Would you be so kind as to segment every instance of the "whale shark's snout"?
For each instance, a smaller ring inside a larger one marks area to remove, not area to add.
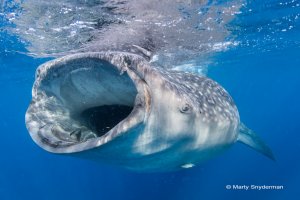
[[[32,101],[26,113],[26,124],[32,138],[41,147],[50,152],[68,154],[95,160],[103,160],[137,170],[154,171],[171,170],[190,167],[222,151],[237,141],[242,142],[261,152],[267,156],[273,158],[271,151],[255,134],[240,123],[238,111],[231,97],[221,86],[212,80],[205,77],[183,72],[172,71],[153,66],[143,58],[134,54],[118,52],[96,52],[71,55],[48,62],[40,66],[37,71],[32,93]]]

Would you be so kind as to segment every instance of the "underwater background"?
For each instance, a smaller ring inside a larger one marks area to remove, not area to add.
[[[267,0],[263,1],[205,1],[205,7],[195,8],[209,10],[215,6],[229,4],[239,8],[233,12],[234,18],[226,21],[226,28],[230,33],[223,36],[221,41],[211,41],[210,48],[193,55],[201,58],[195,67],[180,62],[180,70],[184,70],[203,73],[220,83],[232,96],[239,109],[241,120],[262,137],[271,148],[276,158],[276,163],[241,144],[236,144],[226,152],[196,167],[175,172],[159,173],[137,173],[118,167],[76,158],[48,153],[36,145],[29,136],[24,121],[24,116],[31,98],[31,90],[37,66],[53,58],[47,50],[47,44],[28,47],[28,43],[37,44],[33,37],[24,37],[22,30],[30,25],[21,20],[14,21],[18,14],[15,10],[21,10],[23,1],[1,1],[0,18],[0,126],[1,130],[0,149],[0,200],[37,199],[41,200],[78,199],[179,199],[197,200],[204,199],[298,199],[300,195],[300,136],[299,132],[300,92],[300,0]],[[226,189],[227,185],[269,185],[284,186],[279,190],[242,190]],[[204,61],[202,54],[209,54]],[[36,52],[44,52],[43,57]],[[90,1],[77,1],[82,4]],[[63,44],[58,42],[56,48]],[[65,50],[76,49],[76,46]],[[33,0],[29,2],[35,5]]]

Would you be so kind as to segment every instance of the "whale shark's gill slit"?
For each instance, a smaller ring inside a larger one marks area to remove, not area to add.
[[[100,137],[104,135],[110,130],[123,120],[130,114],[133,109],[133,106],[119,105],[102,105],[104,106],[99,106],[90,108],[85,110],[81,113],[81,117],[83,118],[83,123],[85,123],[87,127],[88,127]]]

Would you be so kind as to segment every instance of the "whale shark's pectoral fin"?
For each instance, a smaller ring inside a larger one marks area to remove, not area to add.
[[[248,128],[242,123],[240,123],[239,128],[239,130],[238,141],[245,144],[246,145],[261,153],[271,159],[275,161],[275,158],[271,150],[255,132]]]

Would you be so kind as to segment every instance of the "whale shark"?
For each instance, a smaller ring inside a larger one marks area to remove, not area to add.
[[[25,116],[26,126],[34,142],[46,151],[59,154],[73,156],[122,166],[128,169],[139,171],[170,171],[193,167],[212,157],[219,154],[238,142],[243,143],[273,160],[275,159],[270,148],[250,129],[241,122],[238,110],[232,98],[224,88],[215,81],[207,77],[192,73],[167,69],[151,63],[145,57],[132,53],[113,51],[105,52],[88,52],[69,55],[46,62],[37,68],[34,84],[32,90],[32,99]]]

